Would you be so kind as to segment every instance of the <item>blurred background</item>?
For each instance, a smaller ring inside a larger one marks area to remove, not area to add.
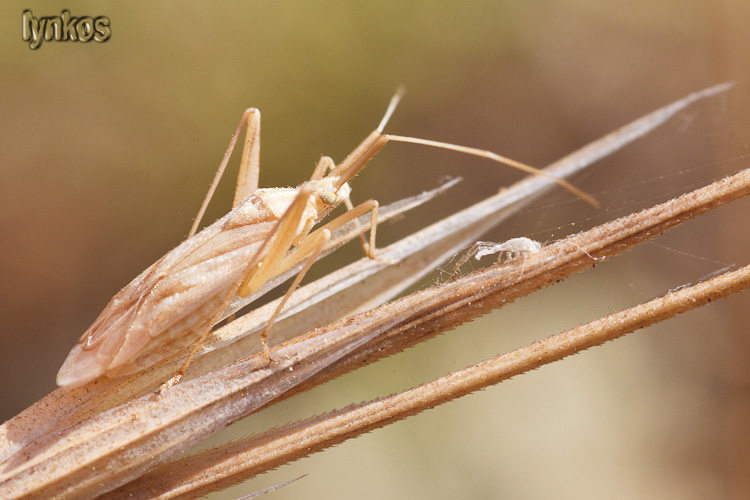
[[[522,235],[546,242],[665,200],[747,167],[750,124],[750,3],[740,0],[598,2],[593,0],[546,1],[378,2],[83,2],[72,0],[63,5],[75,16],[108,16],[113,34],[107,43],[46,42],[35,52],[21,38],[21,13],[30,8],[36,17],[60,15],[60,8],[32,0],[0,3],[0,419],[5,421],[55,388],[55,375],[70,348],[119,289],[185,237],[243,109],[254,105],[263,111],[261,186],[292,186],[307,178],[321,153],[340,160],[376,126],[393,91],[403,83],[408,91],[387,131],[490,149],[540,167],[636,118],[693,91],[729,79],[738,83],[727,95],[696,104],[653,133],[572,180],[602,201],[596,210],[558,189],[483,239],[498,241]],[[231,498],[308,473],[306,478],[273,494],[275,498],[747,498],[750,494],[749,296],[738,295],[370,434],[250,481],[213,498]],[[235,438],[335,408],[398,391],[617,310],[632,306],[731,265],[748,264],[748,201],[740,201],[679,227],[654,241],[432,341],[242,421],[226,431],[222,439]],[[448,195],[377,231],[381,246],[489,195],[522,176],[486,161],[417,146],[390,144],[353,183],[355,204],[371,197],[386,203],[435,187],[447,175],[465,179]],[[233,189],[232,170],[209,211],[209,222],[229,210]],[[355,243],[316,266],[318,275],[362,255]],[[443,278],[438,272],[421,286]]]

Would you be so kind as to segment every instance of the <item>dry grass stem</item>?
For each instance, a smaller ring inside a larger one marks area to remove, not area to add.
[[[19,449],[27,441],[42,433],[61,427],[71,425],[83,419],[129,400],[157,387],[177,370],[186,353],[157,365],[139,376],[116,380],[104,378],[77,389],[58,389],[0,427],[0,462]],[[454,185],[458,181],[450,181],[435,189],[381,208],[380,222],[386,221],[441,194]],[[360,225],[350,223],[338,230],[328,247],[327,252],[352,239],[367,228],[363,217]],[[291,270],[279,279],[274,280],[267,286],[245,299],[239,306],[245,305],[295,273]],[[255,317],[260,327],[267,320],[275,307],[275,303],[256,312]],[[206,346],[204,353],[214,351],[217,345],[232,343],[221,335],[215,335]],[[225,365],[242,357],[237,354],[222,364],[214,363],[212,367]],[[323,285],[327,288],[332,286],[330,278]],[[237,301],[229,306],[236,312]],[[195,368],[201,365],[197,363]]]
[[[273,348],[273,364],[267,365],[263,356],[247,357],[257,344],[255,337],[276,306],[272,302],[218,329],[202,351],[185,381],[159,393],[150,392],[179,368],[184,353],[131,379],[98,380],[77,389],[59,389],[0,427],[0,498],[95,498],[124,484],[129,494],[158,491],[204,491],[205,483],[195,482],[213,463],[197,457],[175,463],[173,472],[146,472],[170,461],[206,437],[261,407],[419,342],[621,252],[673,226],[750,193],[750,174],[745,171],[669,202],[560,241],[523,260],[518,259],[416,293],[375,309],[370,309],[406,287],[555,183],[544,176],[527,179],[496,195],[384,249],[381,262],[363,259],[298,290],[274,331],[293,339]],[[508,369],[482,364],[463,375],[452,374],[447,380],[463,383],[445,392],[435,391],[437,381],[394,398],[400,404],[387,412],[365,415],[338,413],[329,420],[317,418],[251,439],[255,451],[237,451],[254,455],[239,475],[211,469],[206,477],[226,477],[229,483],[302,456],[359,433],[465,393],[478,383],[495,383]],[[727,83],[691,95],[637,121],[546,168],[549,175],[568,176],[644,134],[696,100],[726,90]],[[656,314],[633,311],[632,325],[642,325],[681,311],[666,309]],[[353,238],[366,227],[361,220],[338,233],[338,244]],[[585,333],[572,342],[577,349],[600,343],[594,333]],[[440,189],[394,207],[394,215],[435,195]],[[712,294],[747,282],[744,277],[729,284],[712,280]],[[308,443],[299,448],[280,444],[294,433]],[[557,350],[544,355],[546,363],[570,352]],[[535,344],[525,349],[540,357]],[[363,313],[336,320],[367,308]],[[707,301],[700,298],[686,306]],[[243,304],[234,304],[228,314]],[[111,494],[126,495],[125,489]]]
[[[329,357],[322,363],[323,369],[280,396],[285,397],[431,337],[493,309],[624,251],[674,226],[750,193],[750,170],[746,170],[668,202],[559,241],[527,259],[485,269],[451,282],[421,291],[380,307],[340,321],[282,346],[275,358],[282,359],[282,350],[310,343],[330,347],[346,338],[357,339],[346,354],[333,363]],[[346,412],[308,420],[235,445],[154,471],[113,494],[112,498],[131,498],[144,491],[142,498],[157,498],[159,485],[168,493],[192,488],[196,477],[216,481],[221,474],[210,468],[217,457],[224,462],[218,468],[232,473],[227,483],[233,483],[339,442],[346,438],[389,423],[511,376],[547,363],[743,289],[748,285],[748,269],[744,268],[622,312],[615,314],[548,340],[527,347],[411,391]],[[235,461],[231,456],[248,443],[253,447]]]
[[[708,211],[750,194],[750,170],[743,171],[665,203],[596,227],[586,232],[571,236],[543,248],[539,253],[498,266],[490,267],[448,283],[423,290],[365,313],[382,318],[395,318],[399,320],[377,344],[369,345],[325,370],[314,379],[302,384],[287,395],[307,389],[307,384],[319,383],[319,377],[330,379],[361,365],[397,352],[519,298],[563,279],[572,274],[594,266],[604,260],[629,249],[662,233],[668,229]],[[350,320],[357,323],[359,317]]]
[[[362,434],[555,361],[695,308],[750,287],[750,265],[613,314],[440,378],[411,390],[301,421],[183,459],[156,469],[128,485],[102,497],[109,500],[122,499],[191,499],[233,485],[296,459],[306,456]]]

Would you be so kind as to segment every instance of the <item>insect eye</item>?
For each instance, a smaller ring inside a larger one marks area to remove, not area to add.
[[[319,194],[319,198],[324,204],[328,205],[332,205],[336,203],[337,199],[337,197],[335,193],[331,191],[326,191]]]

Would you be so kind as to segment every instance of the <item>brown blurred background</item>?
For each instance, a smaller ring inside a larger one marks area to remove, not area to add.
[[[341,160],[377,123],[393,90],[402,83],[409,90],[388,131],[487,148],[540,167],[659,106],[706,86],[730,79],[739,83],[729,94],[691,107],[657,131],[573,180],[603,202],[598,211],[562,192],[554,192],[485,238],[498,241],[524,235],[545,242],[664,200],[746,167],[750,119],[750,4],[743,0],[598,2],[593,1],[468,1],[458,2],[126,2],[66,2],[73,16],[107,16],[111,19],[112,38],[104,44],[46,42],[34,52],[21,39],[21,12],[28,7],[37,16],[61,15],[46,2],[3,2],[0,6],[0,318],[0,420],[8,419],[53,389],[55,375],[68,350],[118,289],[184,238],[242,110],[252,105],[263,110],[262,186],[296,185],[308,176],[321,153]],[[750,371],[748,367],[748,295],[739,295],[370,434],[261,477],[217,498],[230,498],[307,473],[306,479],[273,494],[277,498],[750,498]],[[743,200],[678,228],[655,241],[433,341],[237,424],[224,435],[234,437],[399,390],[614,311],[631,306],[729,265],[748,264],[748,202]],[[521,175],[483,161],[410,145],[390,145],[354,183],[354,202],[373,197],[387,203],[437,185],[444,176],[462,176],[464,181],[447,196],[378,232],[382,245],[490,194]],[[208,215],[211,221],[229,209],[233,186],[226,181]],[[318,273],[361,255],[354,245],[319,264]]]

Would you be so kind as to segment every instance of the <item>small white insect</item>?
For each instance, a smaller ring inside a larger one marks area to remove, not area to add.
[[[522,254],[534,254],[539,252],[542,246],[540,243],[525,237],[519,237],[510,239],[502,243],[478,241],[473,245],[458,259],[451,272],[451,279],[455,278],[461,266],[465,265],[473,256],[478,260],[487,255],[499,254],[498,261],[504,258],[513,258]]]
[[[526,237],[519,237],[510,239],[502,243],[484,242],[480,241],[475,244],[475,259],[478,260],[487,255],[499,254],[512,258],[522,254],[533,254],[537,253],[541,250],[542,244]]]
[[[422,139],[384,134],[383,130],[401,97],[400,92],[392,100],[380,124],[344,161],[337,165],[328,157],[321,158],[310,179],[296,188],[258,188],[260,140],[260,112],[253,108],[245,111],[187,239],[147,269],[117,293],[69,354],[57,376],[57,384],[63,387],[80,386],[101,376],[116,377],[137,373],[188,345],[194,346],[182,369],[167,384],[176,383],[230,301],[237,295],[244,297],[257,290],[270,280],[300,263],[306,262],[261,335],[264,351],[271,358],[267,342],[268,331],[284,304],[329,240],[331,231],[367,212],[371,212],[369,245],[363,241],[366,254],[374,259],[378,202],[370,199],[354,208],[349,199],[351,189],[348,182],[389,141],[416,143],[484,157],[533,174],[550,177],[563,187],[594,205],[595,200],[567,182],[534,168],[488,151]],[[247,131],[232,211],[201,231],[197,232],[202,216],[225,168],[241,131],[245,126]],[[315,225],[342,202],[348,207],[347,212],[314,231]]]

